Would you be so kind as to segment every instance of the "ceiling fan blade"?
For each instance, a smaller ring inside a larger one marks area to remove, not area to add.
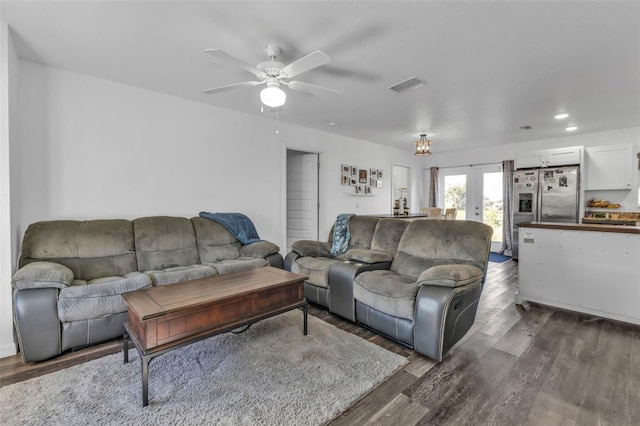
[[[317,50],[301,58],[282,68],[282,72],[284,72],[287,76],[287,78],[290,78],[330,62],[330,57],[321,51]]]
[[[265,83],[266,80],[261,82],[255,81],[250,81],[232,84],[204,90],[203,93],[208,94],[213,94],[218,93],[229,90],[246,87],[251,87],[259,85]]]
[[[255,75],[259,78],[266,78],[265,73],[257,68],[237,58],[232,56],[221,50],[217,49],[205,49],[205,52],[217,58],[227,62],[235,65],[250,72]]]
[[[297,81],[292,81],[287,83],[287,86],[292,89],[306,92],[314,94],[321,94],[324,92],[331,92],[335,93],[342,94],[343,92],[336,90],[303,82]]]

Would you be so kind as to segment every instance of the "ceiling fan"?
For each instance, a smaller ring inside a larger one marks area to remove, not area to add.
[[[266,84],[260,95],[262,103],[270,107],[275,108],[282,106],[286,100],[286,94],[279,86],[284,85],[291,89],[316,94],[327,91],[337,93],[343,92],[328,88],[290,79],[300,74],[326,64],[330,62],[330,57],[321,51],[317,50],[287,65],[276,61],[277,57],[281,54],[281,50],[278,46],[268,45],[265,50],[269,60],[261,63],[255,67],[218,49],[206,49],[205,52],[217,58],[240,67],[255,75],[261,81],[248,81],[207,89],[202,93],[213,94],[239,88],[256,86]]]

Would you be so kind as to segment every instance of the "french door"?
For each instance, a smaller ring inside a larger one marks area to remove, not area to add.
[[[471,220],[485,223],[493,228],[493,233],[491,251],[497,251],[501,248],[502,242],[503,208],[503,201],[502,168],[501,164],[492,164],[488,165],[451,168],[441,168],[439,172],[439,195],[438,206],[445,208],[458,208],[456,220]]]

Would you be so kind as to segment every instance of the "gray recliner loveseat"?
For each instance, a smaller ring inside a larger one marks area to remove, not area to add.
[[[292,250],[285,258],[285,269],[308,276],[305,286],[305,297],[310,301],[325,307],[331,312],[370,328],[439,362],[449,349],[464,336],[473,324],[486,273],[493,229],[479,222],[448,220],[406,220],[360,216],[352,216],[349,221],[350,241],[346,251],[333,257],[330,252],[333,235],[332,230],[328,242],[298,241],[292,245]]]
[[[68,350],[95,344],[122,336],[127,315],[127,307],[120,294],[156,285],[164,285],[267,266],[283,267],[283,260],[277,245],[266,240],[244,245],[219,223],[200,217],[190,218],[158,216],[126,220],[117,219],[82,221],[48,221],[31,224],[25,232],[18,270],[13,276],[14,318],[22,357],[25,362],[41,361],[58,355]]]

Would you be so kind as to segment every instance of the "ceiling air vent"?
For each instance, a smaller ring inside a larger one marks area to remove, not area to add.
[[[406,80],[396,83],[388,88],[398,93],[402,93],[410,89],[413,89],[424,85],[425,83],[414,76]]]

